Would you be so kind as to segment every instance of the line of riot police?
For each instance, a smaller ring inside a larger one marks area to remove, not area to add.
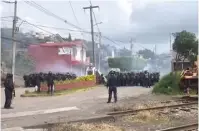
[[[115,76],[117,77],[117,86],[140,86],[149,88],[159,81],[160,73],[158,72],[149,73],[148,71],[138,72],[126,72],[128,73],[115,72],[113,71]],[[108,80],[108,75],[106,77]]]
[[[48,79],[49,73],[51,74],[52,74],[53,81],[54,80],[58,80],[56,81],[64,80],[62,81],[67,80],[71,80],[76,78],[77,76],[75,74],[67,72],[68,73],[50,73],[51,72],[47,73],[43,73],[41,72],[39,73],[35,73],[27,75],[25,75],[23,76],[24,82],[25,87],[36,87],[34,86],[38,84],[37,83],[43,82],[47,82],[48,80]]]

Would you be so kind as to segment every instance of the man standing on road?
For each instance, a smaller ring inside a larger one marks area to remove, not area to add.
[[[11,74],[7,74],[7,75],[6,79],[4,83],[5,89],[5,96],[6,100],[5,103],[4,108],[9,109],[13,108],[11,106],[11,104],[13,96],[14,86],[13,79],[13,75]]]
[[[110,74],[107,82],[108,92],[109,93],[108,102],[106,103],[110,103],[112,98],[112,92],[114,95],[114,101],[116,104],[117,100],[117,86],[116,88],[117,84],[117,79],[114,73],[114,72],[111,71],[109,74]]]

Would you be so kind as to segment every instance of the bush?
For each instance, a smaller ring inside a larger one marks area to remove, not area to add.
[[[68,80],[62,81],[63,80],[59,81],[56,80],[54,81],[55,85],[66,84],[75,82],[84,81],[91,81],[95,79],[95,75],[89,75],[87,76],[83,76],[75,78],[77,79],[72,80]],[[46,85],[48,83],[44,82],[43,81],[42,85]]]
[[[172,72],[168,74],[161,78],[159,82],[156,84],[155,85],[152,92],[156,94],[162,94],[171,95],[180,94],[183,92],[180,89],[180,72]]]

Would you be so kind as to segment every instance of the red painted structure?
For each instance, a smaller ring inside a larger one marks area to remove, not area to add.
[[[32,58],[35,64],[35,70],[36,72],[53,71],[60,71],[67,70],[72,66],[83,64],[84,65],[88,65],[89,63],[89,58],[86,58],[86,61],[84,62],[76,60],[71,53],[69,54],[60,55],[58,54],[59,50],[59,48],[73,48],[80,47],[84,46],[83,41],[71,41],[73,42],[55,43],[45,43],[30,45],[28,48],[28,53],[31,58]]]

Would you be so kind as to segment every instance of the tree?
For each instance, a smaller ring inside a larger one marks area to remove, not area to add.
[[[176,61],[181,61],[179,60],[185,61],[183,60],[188,59],[193,62],[196,58],[196,57],[198,54],[198,41],[195,34],[190,32],[188,32],[184,30],[180,32],[173,33],[173,35],[175,38],[173,45],[173,50],[177,53],[176,56]]]
[[[155,58],[155,53],[148,49],[146,49],[138,51],[138,54],[142,56],[143,56],[143,58],[147,59],[151,58],[151,59]]]
[[[69,33],[68,41],[72,41],[71,34]]]
[[[131,56],[131,51],[125,48],[121,49],[119,51],[119,56]]]

